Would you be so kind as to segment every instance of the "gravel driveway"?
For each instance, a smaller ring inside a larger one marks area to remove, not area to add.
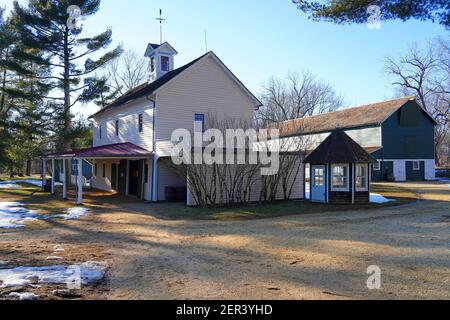
[[[203,221],[167,221],[129,210],[125,212],[113,206],[97,208],[94,214],[78,221],[62,222],[51,221],[52,227],[2,231],[0,235],[0,260],[21,258],[32,263],[36,252],[46,255],[46,250],[60,244],[73,249],[74,255],[82,253],[90,258],[106,260],[110,266],[107,283],[96,294],[96,298],[122,299],[450,299],[450,187],[444,185],[419,183],[403,185],[421,192],[424,202],[398,208],[313,214],[264,220],[225,222]],[[380,266],[382,273],[382,289],[369,291],[366,284],[368,277],[367,268],[372,265]]]

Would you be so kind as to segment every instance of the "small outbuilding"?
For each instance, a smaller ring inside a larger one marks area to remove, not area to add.
[[[364,204],[370,202],[371,165],[378,163],[369,153],[347,135],[342,129],[338,128],[311,153],[306,158],[304,162],[310,164],[310,200],[314,202],[319,202],[333,204]]]

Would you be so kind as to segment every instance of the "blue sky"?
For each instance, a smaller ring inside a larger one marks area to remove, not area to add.
[[[112,27],[114,42],[144,54],[147,42],[159,42],[159,26],[155,19],[159,14],[158,10],[162,7],[164,16],[167,20],[164,24],[164,40],[169,42],[180,52],[175,61],[176,66],[182,66],[205,52],[204,33],[207,29],[208,49],[214,51],[244,83],[251,90],[256,94],[260,93],[263,82],[272,76],[283,77],[290,71],[309,70],[321,79],[330,83],[345,96],[348,105],[357,105],[392,98],[394,94],[390,79],[385,75],[383,59],[388,55],[397,55],[406,52],[408,46],[414,42],[423,47],[436,36],[448,36],[448,32],[440,25],[429,22],[415,21],[403,22],[399,21],[383,22],[381,30],[369,30],[366,25],[341,26],[325,22],[314,22],[307,19],[306,15],[296,9],[291,0],[274,0],[270,1],[252,0],[239,1],[235,0],[219,1],[207,0],[183,1],[175,0],[137,0],[123,1],[103,0],[100,12],[84,21],[85,35],[93,35],[102,31],[107,27]],[[76,108],[84,114],[92,114],[94,106]],[[0,0],[0,6],[11,7],[12,1]]]

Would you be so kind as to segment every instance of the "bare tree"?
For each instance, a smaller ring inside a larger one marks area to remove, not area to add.
[[[397,59],[391,58],[386,58],[386,69],[395,79],[393,83],[403,95],[412,95],[416,97],[419,104],[429,112],[438,123],[435,136],[435,145],[437,157],[439,161],[443,143],[450,126],[450,58],[449,41],[442,38],[437,38],[429,44],[427,50],[423,51],[419,50],[416,45],[412,45],[407,53],[403,56]]]
[[[127,50],[119,57],[108,64],[105,69],[109,79],[108,84],[113,90],[118,92],[121,95],[143,83],[146,79],[146,68],[147,62],[145,57],[138,55],[135,51]]]
[[[309,72],[300,73],[289,73],[286,79],[271,78],[264,87],[263,93],[261,96],[261,100],[264,106],[257,112],[256,119],[259,126],[264,126],[268,124],[295,119],[322,113],[334,111],[343,106],[344,100],[342,96],[336,93],[330,84],[322,82]]]

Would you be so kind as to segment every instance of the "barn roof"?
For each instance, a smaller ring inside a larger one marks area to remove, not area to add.
[[[326,163],[324,164],[333,163],[376,163],[377,161],[364,149],[357,143],[347,135],[343,129],[338,128],[333,131],[331,135],[310,154],[305,158],[305,163]]]
[[[279,124],[280,132],[280,136],[284,137],[305,134],[329,132],[335,129],[337,125],[344,129],[348,129],[374,125],[380,125],[399,109],[407,103],[411,101],[415,101],[415,97],[411,96],[398,99],[392,100],[351,108],[323,114],[286,121]]]

